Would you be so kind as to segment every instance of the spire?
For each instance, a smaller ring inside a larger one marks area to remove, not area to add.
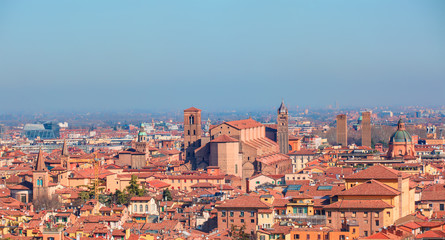
[[[42,149],[40,147],[39,152],[37,158],[35,167],[34,168],[35,171],[45,171],[47,170],[45,166],[44,160],[43,153]]]
[[[283,99],[279,108],[278,107],[278,111],[279,115],[281,113],[286,113],[288,112],[287,108],[284,103],[284,101]]]
[[[65,138],[64,141],[62,151],[62,156],[69,156],[68,148],[67,143]]]

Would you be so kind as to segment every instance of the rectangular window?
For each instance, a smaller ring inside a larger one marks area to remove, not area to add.
[[[368,212],[364,212],[364,217],[368,217]]]
[[[251,211],[251,217],[254,217],[255,216],[255,212],[253,211]]]
[[[356,212],[352,212],[352,217],[355,218],[356,216]]]
[[[341,216],[342,218],[345,217],[345,213],[343,212],[341,212]]]
[[[379,226],[379,220],[375,220],[375,225],[378,226]]]
[[[244,211],[241,211],[240,213],[240,217],[244,217]]]
[[[230,217],[233,217],[234,216],[234,212],[232,211],[230,211]]]
[[[321,240],[321,234],[318,234],[317,239],[317,240]]]
[[[364,231],[365,238],[367,235],[368,237],[368,231]]]
[[[328,217],[331,217],[331,211],[328,211],[327,213]]]
[[[310,240],[310,234],[307,234],[307,238],[305,239]]]
[[[255,220],[253,219],[251,219],[251,223],[255,223]]]
[[[294,234],[294,239],[300,239],[300,235],[298,234]]]
[[[222,212],[221,216],[224,217],[226,216],[226,211],[222,211]]]
[[[440,211],[444,211],[445,209],[445,208],[444,204],[440,204]]]
[[[375,212],[374,215],[376,218],[379,217],[379,212]]]
[[[241,219],[241,223],[244,223],[244,219]]]

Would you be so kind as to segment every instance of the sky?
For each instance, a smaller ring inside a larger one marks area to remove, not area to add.
[[[264,1],[260,0],[170,1],[62,1],[12,1],[0,1],[0,112],[79,111],[123,111],[130,110],[157,111],[176,111],[193,106],[207,110],[240,110],[277,108],[282,99],[291,107],[323,107],[337,103],[342,107],[355,107],[417,105],[442,105],[445,99],[445,1],[378,0],[372,1]]]

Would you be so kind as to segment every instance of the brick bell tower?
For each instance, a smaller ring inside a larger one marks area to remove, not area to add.
[[[192,169],[196,169],[195,149],[199,148],[201,144],[201,110],[193,107],[184,110],[184,152],[186,163],[191,164]]]
[[[280,153],[285,154],[289,153],[289,141],[288,120],[288,110],[284,103],[284,101],[283,100],[277,112],[277,142],[279,146]]]
[[[43,153],[41,149],[40,148],[37,158],[36,163],[33,170],[33,200],[40,199],[48,196],[49,175],[44,162]]]

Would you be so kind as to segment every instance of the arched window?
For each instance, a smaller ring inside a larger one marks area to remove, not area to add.
[[[144,205],[140,204],[140,209],[139,207],[140,212],[143,212],[143,206]]]
[[[148,212],[148,205],[145,205],[145,212]]]
[[[134,208],[134,212],[137,212],[137,205],[135,203]]]
[[[193,135],[196,135],[196,131],[194,129],[193,131]]]
[[[194,124],[194,116],[189,116],[189,124],[192,124],[190,125]]]

